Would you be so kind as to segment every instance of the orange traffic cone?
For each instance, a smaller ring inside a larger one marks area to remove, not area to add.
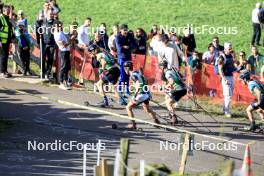
[[[251,167],[252,161],[250,155],[250,148],[248,144],[246,147],[244,158],[243,163],[241,170],[243,176],[253,176]]]

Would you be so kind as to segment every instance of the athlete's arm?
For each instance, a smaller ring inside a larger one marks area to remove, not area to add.
[[[255,87],[253,90],[253,91],[255,94],[258,100],[258,104],[256,105],[260,105],[261,101],[261,91],[257,88]]]

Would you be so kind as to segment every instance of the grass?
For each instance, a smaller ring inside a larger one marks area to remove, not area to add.
[[[227,35],[219,34],[220,39],[222,42],[227,41],[231,41],[233,44],[236,51],[243,50],[250,53],[250,41],[252,32],[251,19],[251,11],[255,6],[256,0],[151,0],[132,0],[134,1],[122,0],[109,1],[103,0],[80,0],[76,1],[68,0],[57,0],[59,5],[62,10],[60,17],[64,22],[66,24],[68,24],[76,18],[80,25],[86,16],[92,17],[93,21],[93,26],[97,26],[102,22],[106,22],[109,28],[115,23],[127,23],[131,29],[135,29],[138,27],[142,27],[148,32],[153,24],[156,24],[165,26],[182,27],[192,23],[194,27],[201,27],[204,25],[208,25],[214,27],[223,27],[230,28],[234,27],[237,31],[237,35]],[[5,0],[3,1],[14,5],[16,10],[23,9],[31,25],[35,20],[38,11],[42,8],[44,0]],[[203,51],[207,50],[207,45],[216,34],[210,34],[207,32],[203,34],[196,35],[198,50]]]

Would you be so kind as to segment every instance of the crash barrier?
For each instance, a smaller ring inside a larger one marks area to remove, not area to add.
[[[186,83],[194,88],[196,95],[206,96],[211,98],[213,100],[219,100],[223,98],[222,92],[222,88],[219,76],[214,73],[214,66],[207,64],[202,64],[202,68],[193,72],[188,68],[182,68],[180,72],[184,73],[186,79]],[[99,79],[98,69],[93,68],[93,60],[89,52],[78,49],[71,49],[71,73],[72,77],[76,80],[87,80],[95,82]],[[149,85],[162,85],[161,75],[161,71],[158,66],[158,59],[156,56],[152,56],[140,55],[132,54],[132,60],[134,64],[134,70],[142,69],[145,76],[146,76]],[[240,74],[236,73],[234,75],[234,84],[233,103],[249,103],[255,100],[255,97],[251,95],[247,87],[241,83],[238,78]],[[39,66],[40,64],[38,59],[40,55],[39,47],[35,47],[31,55]],[[56,53],[56,60],[55,62],[56,72],[58,76],[58,68],[59,64],[58,53]],[[31,36],[35,39],[34,35]],[[257,76],[256,79],[260,79]],[[35,43],[36,46],[36,40]]]

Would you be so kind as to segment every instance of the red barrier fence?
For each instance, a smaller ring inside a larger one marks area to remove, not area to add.
[[[213,65],[203,64],[202,69],[197,71],[191,76],[189,69],[185,69],[185,73],[187,80],[187,84],[193,84],[197,95],[204,95],[212,97],[212,99],[223,99],[222,92],[222,88],[219,76],[215,75]],[[98,70],[92,67],[92,59],[87,51],[80,51],[74,48],[71,52],[71,58],[72,66],[71,75],[77,79],[81,78],[85,80],[96,81],[98,80]],[[134,69],[138,70],[143,67],[144,75],[147,77],[149,85],[162,85],[161,76],[161,71],[158,67],[158,58],[154,56],[137,55],[133,54],[132,56],[132,60],[134,64]],[[255,97],[251,95],[247,87],[241,83],[238,79],[239,74],[235,73],[234,76],[235,81],[234,88],[234,93],[233,98],[234,102],[245,103],[249,103],[254,101]],[[35,48],[32,54],[36,57],[40,56],[39,55],[39,49]]]
[[[192,80],[197,95],[203,95],[210,96],[214,99],[223,99],[222,92],[222,88],[219,76],[215,75],[213,65],[203,64],[202,69],[197,71],[191,77],[191,74],[187,74],[190,72],[186,68],[187,83],[192,84]],[[136,55],[132,54],[132,60],[134,64],[134,69],[138,70],[143,67],[144,74],[147,78],[150,85],[157,84],[162,85],[161,76],[161,71],[158,67],[158,58],[154,56]],[[84,58],[86,58],[86,62],[84,65],[83,74],[83,78],[87,80],[94,81],[98,81],[98,71],[95,69],[93,69],[91,64],[92,60],[88,53],[83,54],[76,50],[72,50],[72,60],[75,77],[79,78],[78,77],[81,72],[82,67]],[[249,103],[255,100],[255,97],[251,95],[247,87],[240,82],[238,78],[239,74],[235,73],[234,76],[235,82],[234,86],[234,90],[233,101],[241,103]]]

